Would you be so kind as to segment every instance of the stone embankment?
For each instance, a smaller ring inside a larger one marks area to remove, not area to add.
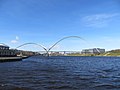
[[[11,61],[19,61],[25,58],[28,58],[26,57],[0,57],[0,62],[4,62]]]

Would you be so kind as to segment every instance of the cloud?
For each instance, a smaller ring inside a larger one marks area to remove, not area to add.
[[[19,38],[20,37],[16,36],[16,40],[19,40]]]
[[[82,21],[85,26],[90,27],[95,27],[99,28],[100,27],[104,27],[108,25],[110,21],[111,22],[113,19],[114,18],[120,15],[119,13],[115,13],[113,14],[98,14],[86,16],[82,18]]]
[[[15,44],[19,42],[19,38],[20,37],[16,36],[15,40],[10,40],[12,41],[10,42]]]
[[[11,40],[11,43],[18,43],[18,41],[16,40]]]

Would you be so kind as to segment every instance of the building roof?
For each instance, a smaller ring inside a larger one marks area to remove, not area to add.
[[[0,46],[6,47],[10,47],[9,46],[3,43],[0,43]]]

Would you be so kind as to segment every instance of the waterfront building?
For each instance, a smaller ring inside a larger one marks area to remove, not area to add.
[[[12,56],[16,56],[16,51],[12,49],[9,49],[9,46],[8,46],[4,44],[0,44],[0,57],[7,57]]]
[[[18,56],[29,56],[40,55],[40,53],[31,51],[26,51],[20,50],[16,50],[17,57]]]
[[[4,44],[0,44],[0,57],[9,57],[22,56],[28,56],[39,55],[39,53],[38,52],[26,51],[14,49],[9,49],[9,46],[8,46]]]
[[[105,53],[105,49],[95,48],[91,49],[83,49],[81,52],[81,54],[96,54]]]

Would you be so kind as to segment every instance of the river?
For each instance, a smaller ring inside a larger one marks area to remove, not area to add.
[[[22,60],[23,61],[9,62],[0,63],[0,90],[120,90],[120,57],[88,57],[60,56],[46,58],[39,56],[35,56]]]

